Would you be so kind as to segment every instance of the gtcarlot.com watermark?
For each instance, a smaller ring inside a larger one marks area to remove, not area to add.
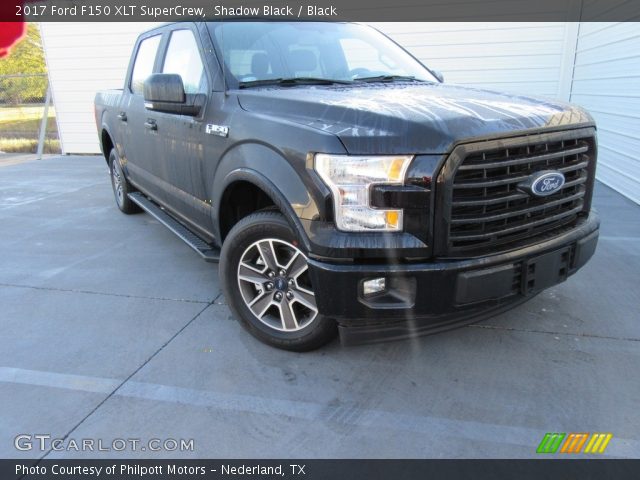
[[[30,451],[34,450],[41,451],[104,452],[142,451],[163,452],[194,452],[194,439],[178,439],[168,438],[164,439],[154,438],[146,440],[138,438],[115,438],[110,440],[89,438],[56,438],[48,434],[19,434],[14,439],[14,447],[20,451]]]

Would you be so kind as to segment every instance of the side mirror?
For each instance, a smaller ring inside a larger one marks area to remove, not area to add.
[[[432,74],[433,74],[440,83],[444,83],[444,76],[441,72],[437,70],[431,69]]]
[[[192,116],[198,116],[204,103],[202,100],[203,95],[186,95],[183,83],[181,76],[177,74],[164,74],[158,73],[151,75],[145,80],[143,90],[146,109],[154,111]]]

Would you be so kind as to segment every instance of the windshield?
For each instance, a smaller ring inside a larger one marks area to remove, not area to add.
[[[370,27],[355,24],[312,22],[231,22],[210,24],[214,38],[222,54],[227,72],[236,79],[241,86],[253,83],[259,85],[271,80],[284,79],[331,80],[339,82],[349,82],[364,79],[387,81],[393,79],[438,82],[431,73],[405,51],[386,37]]]

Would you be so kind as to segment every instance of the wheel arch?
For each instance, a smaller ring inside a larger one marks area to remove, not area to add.
[[[104,157],[107,163],[109,162],[109,155],[111,150],[116,146],[112,136],[108,129],[107,125],[103,125],[101,129],[100,136],[100,146]]]
[[[306,172],[305,153],[296,151],[286,152],[262,142],[252,141],[238,144],[226,151],[217,164],[210,183],[210,198],[213,206],[212,215],[215,236],[222,245],[230,226],[224,220],[226,206],[225,201],[229,200],[229,192],[238,186],[238,182],[245,182],[239,185],[251,185],[257,195],[270,200],[271,206],[276,207],[285,217],[292,228],[296,232],[303,247],[308,251],[311,245],[300,220],[318,218],[318,205],[314,197],[314,185],[308,185],[312,180],[305,177]]]
[[[232,227],[243,218],[262,209],[273,207],[282,213],[290,226],[296,233],[305,250],[309,251],[310,243],[299,217],[291,202],[275,184],[262,173],[248,168],[239,168],[226,175],[220,189],[215,189],[220,193],[214,201],[214,225],[217,229],[216,236],[222,244]],[[251,202],[259,200],[253,204],[255,208],[248,208],[242,211],[242,215],[229,218],[229,210],[225,206],[237,199],[237,192],[242,192],[242,198]],[[250,192],[248,197],[245,192]]]

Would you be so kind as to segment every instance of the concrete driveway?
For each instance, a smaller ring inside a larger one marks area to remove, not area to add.
[[[98,157],[58,157],[0,167],[0,456],[11,458],[67,457],[320,458],[536,457],[535,450],[546,432],[612,432],[606,456],[640,458],[640,207],[599,183],[594,204],[603,218],[599,248],[593,260],[574,277],[515,310],[476,325],[413,341],[344,348],[337,341],[322,350],[301,355],[268,348],[245,333],[231,316],[221,294],[215,265],[204,263],[172,233],[145,214],[126,216],[116,210],[104,160]],[[41,451],[32,436],[32,450],[16,450],[13,439],[20,434],[66,438],[63,451]],[[101,440],[110,451],[76,452],[69,444],[84,439]],[[169,450],[175,445],[167,440],[185,441],[185,450],[153,451],[145,447],[152,438]],[[119,452],[117,440],[140,440],[139,448]]]

